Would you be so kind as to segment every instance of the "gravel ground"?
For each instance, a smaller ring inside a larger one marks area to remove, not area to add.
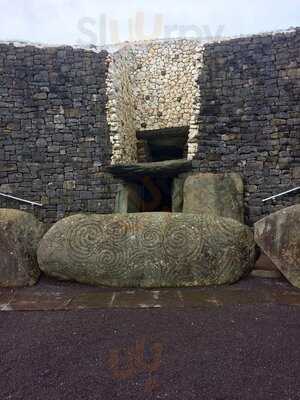
[[[1,351],[0,370],[0,399],[54,400],[165,399],[236,400],[300,399],[300,307],[285,305],[248,304],[206,308],[173,310],[163,309],[111,309],[79,311],[62,311],[0,312],[0,347]]]

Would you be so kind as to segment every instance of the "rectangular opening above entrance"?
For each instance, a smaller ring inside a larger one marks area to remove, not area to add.
[[[189,128],[187,127],[180,127],[176,128],[170,128],[158,130],[144,131],[140,131],[136,133],[138,148],[138,162],[157,162],[170,160],[183,159],[187,158],[187,143]]]

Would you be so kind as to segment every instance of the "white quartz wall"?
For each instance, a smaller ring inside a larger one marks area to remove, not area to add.
[[[107,113],[113,150],[112,163],[125,163],[137,161],[136,131],[151,130],[157,130],[167,128],[188,126],[190,130],[188,145],[188,158],[192,159],[197,150],[198,120],[200,97],[197,83],[202,65],[202,45],[196,40],[181,39],[175,40],[140,42],[127,44],[118,51],[110,55],[110,65],[108,77],[108,98]]]

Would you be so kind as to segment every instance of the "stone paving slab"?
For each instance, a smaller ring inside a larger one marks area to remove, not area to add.
[[[27,311],[84,310],[118,308],[138,309],[149,308],[187,308],[220,307],[228,305],[238,305],[267,304],[290,305],[300,306],[300,290],[294,288],[283,279],[265,279],[250,277],[234,285],[208,288],[192,288],[153,290],[134,289],[130,290],[122,289],[99,288],[75,283],[60,282],[44,278],[35,287],[11,289],[0,288],[0,311]]]

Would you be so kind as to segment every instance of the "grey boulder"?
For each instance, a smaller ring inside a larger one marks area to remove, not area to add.
[[[300,204],[283,209],[268,216],[259,221],[255,225],[255,240],[258,245],[288,280],[296,287],[300,288]]]
[[[236,221],[212,216],[168,213],[140,213],[136,214],[118,214],[108,215],[92,214],[88,215],[78,214],[59,221],[50,229],[41,241],[38,251],[39,266],[48,275],[65,280],[71,280],[96,285],[116,287],[176,287],[218,285],[235,282],[253,268],[255,255],[253,235],[250,229]]]
[[[11,209],[0,209],[0,286],[5,287],[11,287],[26,286],[35,284],[39,277],[40,273],[36,256],[38,244],[46,230],[45,225],[39,222],[33,215],[19,210]]]
[[[244,190],[242,178],[239,174],[235,173],[216,174],[212,173],[198,173],[187,177],[184,184],[183,191],[183,212],[196,214],[200,213],[207,214],[211,214],[222,217],[234,219],[244,223]]]

